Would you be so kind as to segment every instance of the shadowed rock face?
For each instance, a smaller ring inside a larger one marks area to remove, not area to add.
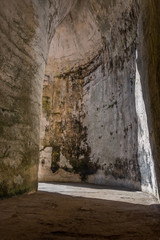
[[[145,1],[145,3],[140,0],[139,3],[140,9],[140,13],[138,25],[138,67],[140,75],[142,85],[142,89],[146,110],[148,119],[149,135],[151,146],[155,167],[158,188],[160,192],[160,80],[159,82],[160,76],[160,56],[159,52],[160,46],[160,2],[155,0],[151,1]],[[157,194],[158,196],[158,189]]]
[[[142,158],[138,151],[138,131],[137,116],[135,103],[136,47],[138,50],[138,66],[147,113],[151,148],[156,169],[157,181],[159,176],[159,99],[159,57],[158,53],[159,45],[159,12],[160,4],[156,1],[127,0],[108,1],[87,0],[63,0],[33,1],[19,0],[5,1],[1,0],[0,5],[0,34],[1,38],[0,51],[0,79],[1,83],[0,108],[0,196],[7,196],[37,189],[37,172],[39,153],[39,134],[41,101],[43,106],[41,122],[41,137],[39,175],[40,181],[86,181],[94,183],[108,184],[129,186],[135,189],[140,189],[142,183],[146,187],[151,186],[151,193],[158,194],[154,189],[153,176],[150,170],[150,164],[142,165]],[[42,85],[45,72],[45,81],[43,86]],[[43,87],[43,101],[42,99],[42,88]],[[48,57],[48,62],[45,70]]]

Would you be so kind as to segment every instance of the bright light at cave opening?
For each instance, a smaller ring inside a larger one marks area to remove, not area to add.
[[[138,159],[141,175],[141,181],[142,191],[151,193],[158,197],[157,191],[158,191],[154,165],[154,163],[151,148],[149,137],[149,132],[148,127],[146,110],[142,92],[142,88],[141,84],[139,70],[138,72],[137,61],[136,64],[136,72],[135,93],[135,98],[136,108],[138,123]],[[136,50],[136,60],[138,57],[137,51]]]

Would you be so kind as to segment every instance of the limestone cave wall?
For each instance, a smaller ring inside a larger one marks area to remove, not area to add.
[[[136,67],[135,62],[138,7],[135,1],[119,1],[115,2],[111,1],[104,2],[88,1],[79,1],[63,22],[57,29],[51,44],[46,72],[46,76],[48,76],[48,83],[44,82],[43,95],[43,111],[41,123],[41,143],[39,173],[39,181],[84,181],[99,184],[105,184],[129,186],[135,189],[141,189],[141,179],[137,153],[138,149],[138,135],[137,118],[135,106],[135,79]]]
[[[67,14],[75,1],[67,1],[63,0],[59,1],[40,1],[36,0],[32,1],[22,0],[1,0],[0,3],[0,86],[0,197],[9,196],[37,189],[37,180],[39,153],[39,133],[40,125],[41,103],[42,87],[45,68],[45,62],[47,58],[49,45],[54,33],[55,29]]]
[[[160,46],[160,2],[155,0],[151,1],[143,1],[139,0],[140,15],[139,17],[137,33],[137,41],[138,61],[137,61],[140,78],[142,85],[142,89],[145,106],[147,114],[147,119],[149,130],[149,141],[150,141],[153,158],[153,163],[155,166],[155,174],[151,176],[149,180],[152,186],[153,182],[153,178],[157,185],[154,190],[155,196],[159,197],[160,183],[160,122],[159,120],[160,116],[160,70],[159,66],[160,62],[160,56],[159,52]],[[150,172],[151,163],[148,168]]]

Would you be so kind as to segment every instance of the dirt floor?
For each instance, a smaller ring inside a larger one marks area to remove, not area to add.
[[[46,240],[82,240],[99,240],[103,239],[114,240],[160,240],[160,206],[156,200],[148,195],[139,192],[135,192],[106,189],[101,187],[87,186],[83,188],[77,184],[77,189],[75,186],[67,185],[70,186],[69,190],[66,185],[58,185],[54,184],[53,186],[61,192],[66,191],[70,196],[72,192],[81,192],[81,195],[92,192],[92,198],[67,196],[57,193],[52,193],[40,191],[33,194],[29,194],[0,201],[0,240],[18,240],[25,239],[30,240],[34,239],[39,240],[45,239]],[[116,194],[118,201],[110,200],[98,199],[101,194],[107,198],[107,193],[110,198],[116,199]],[[42,184],[39,189],[46,188]],[[128,203],[129,199],[132,199],[132,203]]]

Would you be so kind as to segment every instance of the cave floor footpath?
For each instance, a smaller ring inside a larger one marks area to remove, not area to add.
[[[135,191],[131,191],[127,189],[112,189],[102,186],[74,184],[54,184],[40,183],[38,192],[30,194],[25,194],[21,196],[11,198],[0,201],[0,240],[60,240],[99,240],[103,239],[110,240],[160,240],[160,205],[155,198],[145,193]]]

